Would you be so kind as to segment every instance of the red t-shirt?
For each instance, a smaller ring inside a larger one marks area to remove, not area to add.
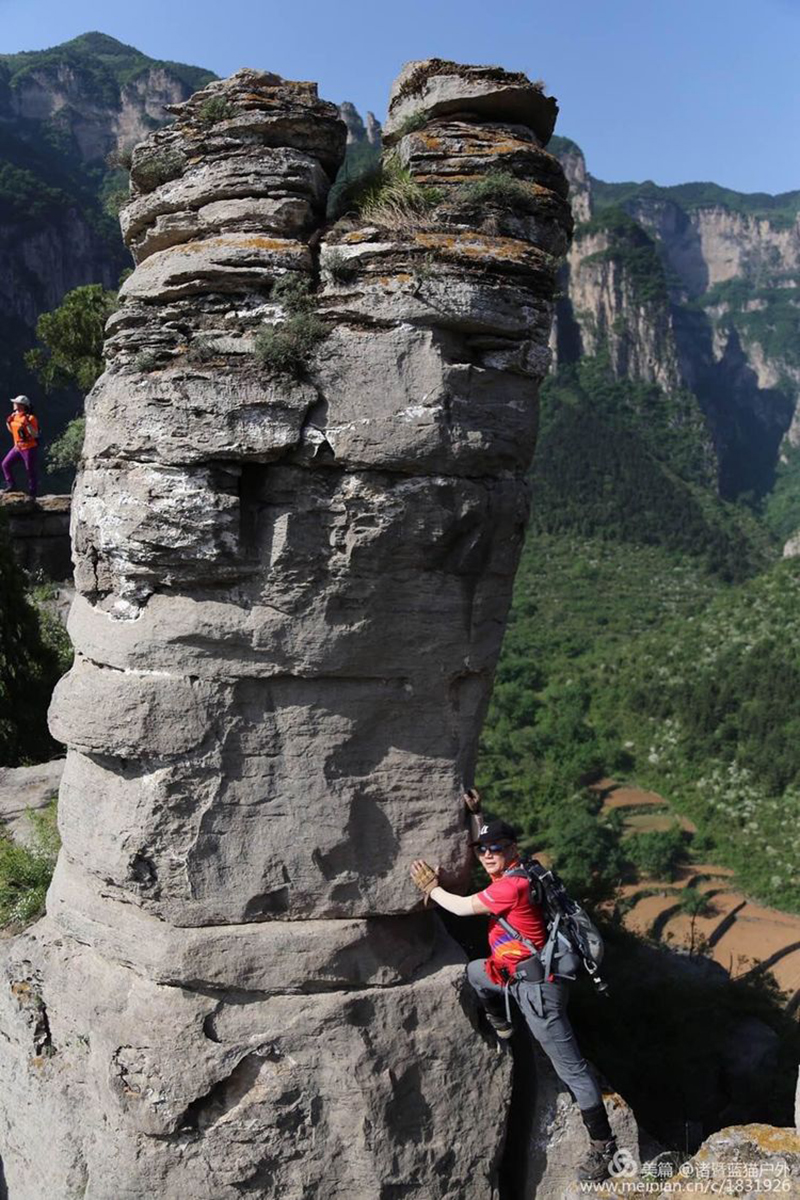
[[[503,917],[538,949],[544,947],[547,938],[546,927],[541,905],[531,903],[529,882],[524,876],[503,875],[478,894],[478,898],[494,915],[490,917],[488,934],[491,953],[485,964],[487,973],[492,981],[498,984],[506,982],[499,968],[505,968],[512,976],[519,962],[530,956],[530,949],[518,939],[512,937],[503,927],[497,918]]]

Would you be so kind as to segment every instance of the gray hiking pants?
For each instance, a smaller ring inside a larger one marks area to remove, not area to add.
[[[539,984],[513,980],[509,987],[510,994],[516,1001],[533,1035],[549,1058],[556,1073],[572,1092],[581,1110],[589,1109],[602,1103],[602,1095],[590,1067],[582,1056],[566,1011],[568,995],[566,982],[546,982]],[[494,1016],[505,1017],[505,989],[489,980],[483,960],[473,960],[467,966],[467,977],[485,1009]]]

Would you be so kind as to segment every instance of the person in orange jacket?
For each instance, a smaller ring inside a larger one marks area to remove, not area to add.
[[[17,461],[22,461],[26,470],[29,493],[32,499],[36,497],[38,489],[38,451],[39,429],[38,421],[32,410],[30,402],[26,396],[20,395],[11,400],[12,412],[8,417],[6,423],[13,440],[13,446],[2,462],[2,469],[5,482],[5,491],[15,490],[12,468]]]

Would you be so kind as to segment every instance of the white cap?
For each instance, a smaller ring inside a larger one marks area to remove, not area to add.
[[[11,405],[20,404],[30,408],[30,402],[27,396],[23,395],[19,395],[11,399]]]

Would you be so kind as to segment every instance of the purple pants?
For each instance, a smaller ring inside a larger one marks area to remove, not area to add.
[[[38,481],[37,458],[38,448],[34,446],[28,449],[22,449],[15,447],[6,455],[2,462],[2,470],[6,482],[10,487],[14,488],[14,481],[11,469],[18,460],[22,461],[26,470],[28,482],[28,490],[31,497],[35,498],[38,490]]]

